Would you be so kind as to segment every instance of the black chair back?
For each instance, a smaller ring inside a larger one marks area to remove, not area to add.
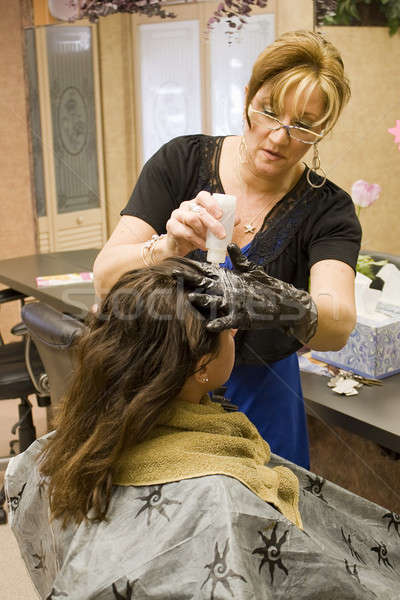
[[[30,335],[36,346],[48,377],[52,407],[56,407],[66,391],[70,382],[74,369],[74,357],[73,346],[75,341],[83,332],[85,325],[80,321],[68,315],[64,314],[41,302],[36,302],[25,304],[21,312],[23,321],[27,328]]]

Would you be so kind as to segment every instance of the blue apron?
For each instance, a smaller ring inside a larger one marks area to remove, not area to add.
[[[270,446],[272,452],[289,460],[309,470],[309,446],[306,419],[297,354],[295,353],[286,358],[260,366],[256,365],[236,365],[227,383],[226,397],[239,407],[257,427],[260,433]],[[228,256],[223,266],[232,270],[232,264]],[[241,249],[245,256],[250,247],[250,243]]]

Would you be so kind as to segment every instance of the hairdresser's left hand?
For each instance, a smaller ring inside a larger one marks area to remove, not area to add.
[[[253,329],[264,329],[272,326],[278,326],[304,343],[314,336],[317,325],[317,309],[311,297],[307,292],[267,275],[261,266],[257,266],[242,255],[238,246],[230,243],[228,250],[234,268],[233,272],[207,263],[198,264],[199,274],[188,273],[183,270],[179,272],[184,280],[185,288],[195,290],[188,296],[191,302],[209,321],[206,327],[214,332],[230,328]]]

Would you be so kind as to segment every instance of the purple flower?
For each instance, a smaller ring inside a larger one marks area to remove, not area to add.
[[[369,183],[363,180],[358,180],[353,183],[351,193],[352,199],[355,205],[359,207],[367,207],[374,203],[378,198],[381,192],[381,188],[379,184]]]

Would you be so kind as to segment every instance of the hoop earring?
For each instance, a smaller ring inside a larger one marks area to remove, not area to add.
[[[308,169],[306,179],[310,186],[315,189],[321,188],[325,184],[327,177],[326,173],[321,167],[321,165],[317,146],[318,145],[314,144],[313,149],[314,149],[314,153],[312,161],[312,169]],[[323,174],[319,176],[323,178],[322,183],[316,184],[311,181],[310,176],[311,171],[314,171],[317,175],[319,170]]]

